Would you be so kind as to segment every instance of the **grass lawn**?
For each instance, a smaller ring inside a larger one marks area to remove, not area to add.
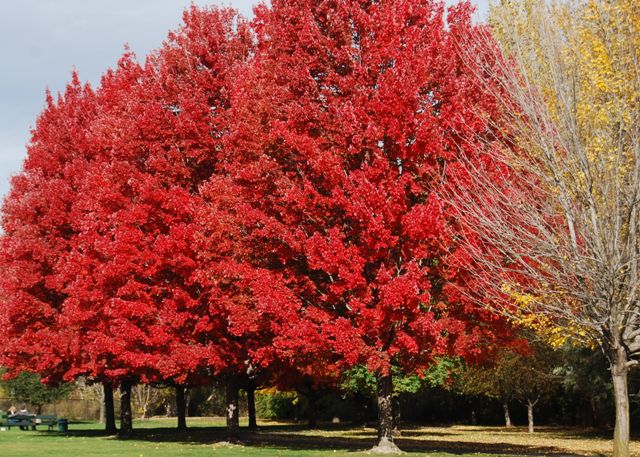
[[[43,431],[22,431],[15,429],[0,432],[0,457],[54,456],[67,457],[119,456],[126,457],[162,457],[177,456],[198,457],[202,456],[225,457],[237,456],[260,457],[364,456],[375,441],[375,429],[328,425],[316,430],[307,430],[301,425],[271,422],[260,423],[261,430],[253,433],[243,431],[243,445],[231,446],[220,443],[224,437],[223,420],[209,418],[197,419],[191,418],[188,423],[190,431],[178,434],[173,428],[175,420],[159,419],[134,422],[135,432],[131,439],[121,440],[104,435],[97,423],[72,423],[68,434]],[[568,429],[542,428],[532,436],[523,428],[506,429],[497,427],[452,426],[448,427],[411,427],[403,431],[403,436],[396,441],[410,455],[423,455],[438,457],[467,455],[482,456],[603,456],[611,454],[611,444],[608,437]],[[632,446],[633,456],[640,456],[640,443],[634,442]]]

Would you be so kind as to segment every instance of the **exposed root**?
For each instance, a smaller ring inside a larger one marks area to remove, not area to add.
[[[395,455],[403,453],[394,442],[385,437],[380,440],[378,444],[371,449],[370,452],[378,454],[395,454]]]

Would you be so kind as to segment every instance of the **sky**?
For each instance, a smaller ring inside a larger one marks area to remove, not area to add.
[[[148,52],[160,46],[168,31],[177,27],[180,23],[182,11],[192,3],[199,5],[217,4],[233,6],[248,16],[257,0],[19,0],[0,0],[0,55],[2,59],[0,70],[0,200],[8,193],[10,176],[19,173],[26,151],[31,129],[44,105],[45,91],[48,87],[54,94],[63,90],[71,75],[73,68],[77,69],[81,80],[96,84],[106,69],[114,65],[128,44],[142,62]],[[487,0],[475,0],[480,19],[486,14]]]

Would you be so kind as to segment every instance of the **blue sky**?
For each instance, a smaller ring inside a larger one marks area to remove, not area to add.
[[[32,126],[43,107],[45,88],[50,88],[54,94],[63,89],[74,67],[78,70],[81,79],[95,84],[106,69],[117,61],[127,43],[141,60],[151,50],[159,46],[169,30],[179,25],[182,11],[192,3],[203,5],[214,3],[234,6],[246,15],[250,15],[252,6],[257,0],[229,0],[225,1],[193,0],[22,0],[18,2],[1,1],[2,11],[0,15],[0,54],[3,60],[0,76],[0,199],[8,192],[10,176],[19,172]],[[485,15],[488,0],[476,0],[480,18]]]

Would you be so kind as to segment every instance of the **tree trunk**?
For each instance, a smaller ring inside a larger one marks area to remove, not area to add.
[[[394,437],[400,437],[401,435],[400,420],[401,422],[400,400],[398,396],[393,396],[392,399],[393,424],[393,430],[392,432]]]
[[[366,424],[367,416],[367,400],[365,396],[358,392],[356,392],[354,396],[354,402],[356,406],[356,411],[353,418],[353,425],[361,426]]]
[[[121,437],[127,437],[131,435],[133,429],[132,424],[131,395],[132,383],[130,382],[126,381],[121,384],[120,389],[121,398],[120,403],[120,430],[118,435]]]
[[[317,428],[317,397],[318,399],[317,393],[312,389],[307,396],[308,407],[307,408],[308,428],[313,429]]]
[[[535,403],[528,399],[527,404],[528,428],[528,433],[533,433],[534,431],[534,407]]]
[[[630,453],[629,448],[629,437],[630,433],[628,388],[627,379],[628,374],[627,359],[626,353],[623,347],[616,348],[613,361],[611,364],[611,369],[615,402],[615,415],[616,419],[615,424],[613,446],[613,457],[629,457]]]
[[[294,420],[295,424],[300,422],[301,414],[301,394],[298,392],[296,392],[296,402],[294,415],[295,415]]]
[[[104,388],[105,390],[104,384],[100,387],[102,387],[101,392],[100,402],[99,417],[99,422],[102,426],[106,423],[105,416],[105,397]]]
[[[177,417],[178,421],[177,426],[178,431],[187,431],[186,418],[186,408],[185,391],[185,387],[181,385],[177,385],[175,388],[176,392],[176,403]]]
[[[389,454],[401,452],[393,441],[393,408],[392,404],[393,382],[391,373],[384,375],[378,375],[377,386],[378,418],[378,444],[372,450],[372,452],[379,453],[387,453]]]
[[[507,401],[503,401],[503,409],[505,421],[505,427],[512,427],[512,423],[510,417],[509,406]]]
[[[105,425],[105,429],[107,433],[112,434],[116,434],[117,432],[115,414],[114,400],[113,391],[113,385],[110,383],[103,383],[103,402]]]
[[[239,390],[237,381],[234,377],[230,377],[227,381],[226,390],[226,413],[227,435],[227,440],[231,443],[238,442],[240,433],[239,428],[238,394],[238,390]]]
[[[596,404],[595,400],[593,396],[591,396],[590,399],[589,403],[590,413],[591,426],[595,428],[596,427],[598,426],[598,418]]]
[[[192,389],[187,387],[185,389],[185,397],[186,411],[186,415],[190,417],[196,415],[195,411],[191,410],[194,409],[191,401],[192,399]]]
[[[255,401],[255,392],[256,388],[252,381],[250,382],[246,390],[247,396],[248,421],[248,426],[249,430],[257,430],[256,410]]]

